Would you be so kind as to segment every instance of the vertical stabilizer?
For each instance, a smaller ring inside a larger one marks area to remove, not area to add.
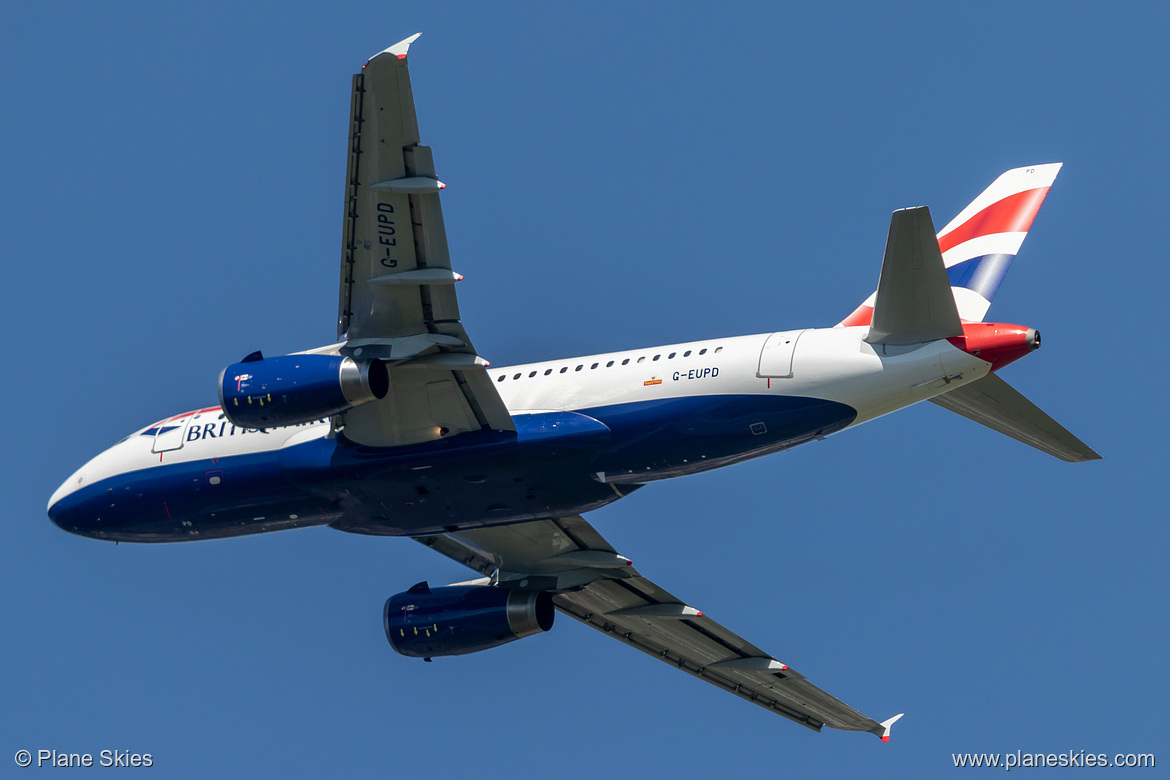
[[[1061,162],[1011,169],[1000,176],[938,233],[937,238],[960,318],[965,322],[982,322],[1006,273],[1060,169]],[[871,324],[876,292],[838,325],[857,326]]]

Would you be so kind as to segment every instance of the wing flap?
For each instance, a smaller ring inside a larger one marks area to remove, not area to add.
[[[492,584],[554,590],[554,603],[560,611],[655,658],[762,707],[817,731],[824,727],[881,734],[883,726],[808,682],[802,675],[638,573],[632,565],[613,567],[615,549],[580,515],[420,538],[421,543],[489,577]],[[596,568],[574,562],[595,560],[573,554],[580,552],[607,553]]]

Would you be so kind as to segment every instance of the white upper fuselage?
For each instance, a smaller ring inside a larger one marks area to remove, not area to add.
[[[793,354],[791,376],[763,376],[761,370],[761,354],[770,337],[780,334],[759,334],[661,346],[489,369],[493,381],[512,414],[537,411],[586,409],[647,400],[704,395],[775,395],[813,397],[847,404],[857,411],[855,426],[985,375],[991,366],[943,341],[909,347],[885,348],[864,342],[868,327],[839,327],[783,332],[800,337]]]

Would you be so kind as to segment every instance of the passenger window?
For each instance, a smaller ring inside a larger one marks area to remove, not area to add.
[[[567,366],[561,368],[559,373],[565,373],[567,370]]]
[[[513,378],[514,380],[518,380],[521,376],[521,373],[516,373]]]
[[[579,364],[575,369],[575,371],[581,371],[583,368],[583,364]]]
[[[537,373],[537,371],[533,370],[535,371],[530,372],[529,377],[530,378],[535,377]]]
[[[688,357],[692,354],[691,350],[688,350],[684,353],[683,358]]]
[[[606,365],[607,368],[613,366],[615,361],[611,360],[612,361],[608,361]]]
[[[661,355],[660,354],[653,356],[653,361],[657,361],[660,359]]]
[[[707,351],[707,349],[705,348],[701,350],[700,349],[699,355],[705,355]]]
[[[621,365],[626,365],[631,361],[629,360],[631,359],[627,358],[622,361]]]
[[[552,373],[552,369],[550,368],[544,372],[544,375],[549,375]]]
[[[596,369],[599,365],[599,363],[596,363],[596,362],[592,364],[591,369]]]
[[[676,355],[678,353],[673,353],[673,352],[668,355],[668,359],[673,359]]]
[[[719,347],[717,347],[714,351],[715,354],[717,354],[723,350],[723,347],[721,346]]]
[[[506,379],[505,375],[501,375],[497,378],[497,382],[502,382]]]
[[[645,361],[645,356],[642,356],[638,358],[637,363],[639,364]]]

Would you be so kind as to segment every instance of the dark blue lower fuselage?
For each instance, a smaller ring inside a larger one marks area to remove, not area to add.
[[[384,535],[420,535],[587,512],[613,501],[646,482],[699,472],[785,449],[844,428],[857,417],[854,408],[819,399],[763,395],[731,395],[676,398],[579,410],[514,416],[516,432],[479,431],[432,442],[393,448],[367,448],[338,437],[321,438],[267,452],[174,463],[124,473],[78,489],[57,501],[48,511],[53,521],[67,531],[102,539],[145,542],[209,539],[320,524],[351,532]]]

